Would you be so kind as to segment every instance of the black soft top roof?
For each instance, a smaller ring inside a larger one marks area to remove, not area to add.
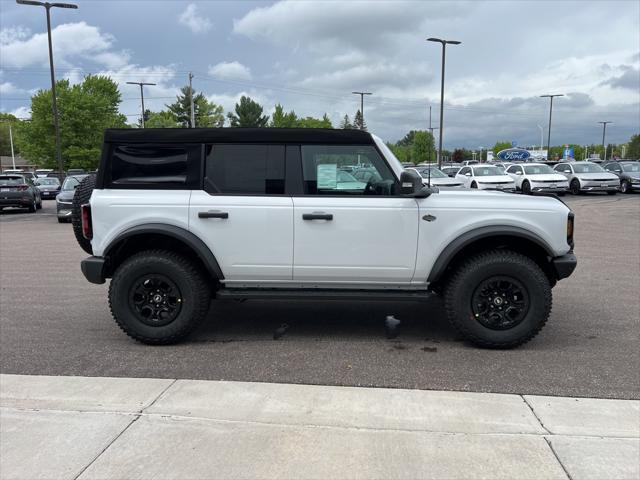
[[[368,132],[359,130],[319,129],[293,128],[197,128],[193,129],[185,128],[149,128],[143,129],[132,128],[128,129],[109,129],[105,131],[104,141],[110,143],[282,143],[305,144],[350,144],[363,145],[374,144],[373,139]]]

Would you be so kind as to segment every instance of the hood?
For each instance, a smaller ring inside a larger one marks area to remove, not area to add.
[[[640,179],[640,172],[622,172],[622,175],[621,175],[623,178]]]
[[[485,182],[489,183],[500,182],[514,182],[514,181],[510,176],[505,174],[506,175],[496,175],[486,176],[474,177],[474,180],[479,183],[483,183]]]
[[[66,191],[62,191],[57,195],[56,199],[60,201],[72,202],[74,196],[75,190],[69,191],[64,190]]]
[[[431,186],[453,187],[458,186],[462,186],[463,184],[462,180],[460,180],[453,178],[448,177],[446,178],[431,178]],[[428,186],[428,179],[423,178],[423,184]]]
[[[549,181],[566,182],[567,178],[563,175],[559,174],[533,174],[525,176],[532,181]]]
[[[574,175],[579,178],[585,180],[618,180],[618,176],[614,174],[607,172],[599,172],[597,173],[575,173]]]

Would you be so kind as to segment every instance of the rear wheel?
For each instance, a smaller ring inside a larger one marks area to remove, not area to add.
[[[134,255],[123,262],[115,271],[109,289],[109,303],[112,314],[118,325],[126,334],[143,343],[159,345],[176,343],[191,333],[206,316],[211,296],[208,281],[202,272],[188,259],[174,252],[159,250],[148,250]]]
[[[576,179],[575,179],[571,181],[570,187],[571,193],[574,195],[578,195],[581,193],[580,190],[580,184],[578,180]]]
[[[71,220],[74,234],[79,245],[87,254],[92,254],[92,249],[91,242],[84,237],[82,231],[82,226],[80,209],[81,205],[88,203],[90,199],[93,189],[95,188],[96,176],[92,174],[84,178],[77,187],[74,193],[72,205],[72,211]]]
[[[33,203],[28,207],[28,211],[31,213],[35,213],[37,209],[37,206],[35,198],[34,197]]]
[[[444,298],[447,315],[452,326],[470,342],[481,347],[492,348],[512,348],[525,343],[531,339],[542,329],[550,314],[552,300],[550,283],[545,274],[533,260],[521,254],[506,250],[496,250],[481,253],[467,260],[457,268],[444,290]]]

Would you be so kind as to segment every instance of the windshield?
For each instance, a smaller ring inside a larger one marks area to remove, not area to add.
[[[590,163],[577,163],[573,165],[573,169],[575,173],[598,173],[605,172],[603,168],[596,164]]]
[[[447,175],[438,169],[431,167],[433,168],[428,168],[420,169],[418,170],[420,174],[423,178],[428,179],[430,174],[431,179],[432,178],[447,178]]]
[[[527,165],[529,166],[524,166],[525,173],[528,174],[551,174],[555,173],[552,168],[551,168],[547,165]]]
[[[473,170],[475,176],[486,176],[503,175],[503,171],[502,171],[498,168],[494,166],[485,166],[481,167],[474,167]]]
[[[13,177],[3,176],[1,177],[0,178],[0,185],[22,185],[26,183],[23,177],[18,177],[20,176]]]
[[[67,177],[64,181],[63,185],[62,186],[62,190],[67,191],[74,190],[80,182],[81,181],[83,177]]]
[[[57,178],[49,177],[47,178],[42,178],[38,179],[38,183],[41,185],[56,185],[56,186],[60,184],[59,180]]]
[[[640,172],[640,163],[632,163],[634,164],[628,163],[630,164],[622,164],[623,171],[628,172]]]

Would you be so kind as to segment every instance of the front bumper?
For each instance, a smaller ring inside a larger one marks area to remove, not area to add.
[[[556,274],[558,280],[569,277],[573,272],[577,265],[577,260],[576,256],[572,253],[568,253],[559,257],[552,258],[551,262],[552,266]]]
[[[57,213],[57,217],[60,219],[64,219],[71,218],[72,212],[72,204],[70,201],[69,203],[63,202],[56,200]]]
[[[587,192],[600,191],[619,191],[620,186],[619,183],[589,182],[581,182],[581,191]]]
[[[105,264],[106,263],[105,259],[101,257],[92,256],[81,261],[81,270],[87,280],[92,283],[97,284],[105,284],[104,270]]]
[[[487,184],[480,184],[482,183],[478,184],[478,189],[482,190],[499,191],[507,192],[511,193],[516,192],[516,188],[515,185],[508,185],[504,186]]]
[[[53,191],[41,190],[40,193],[42,199],[55,199],[55,198],[59,193],[59,191]]]
[[[560,193],[567,192],[569,188],[568,183],[560,183],[553,186],[548,185],[550,184],[544,184],[532,183],[531,190],[534,192],[541,192]]]

